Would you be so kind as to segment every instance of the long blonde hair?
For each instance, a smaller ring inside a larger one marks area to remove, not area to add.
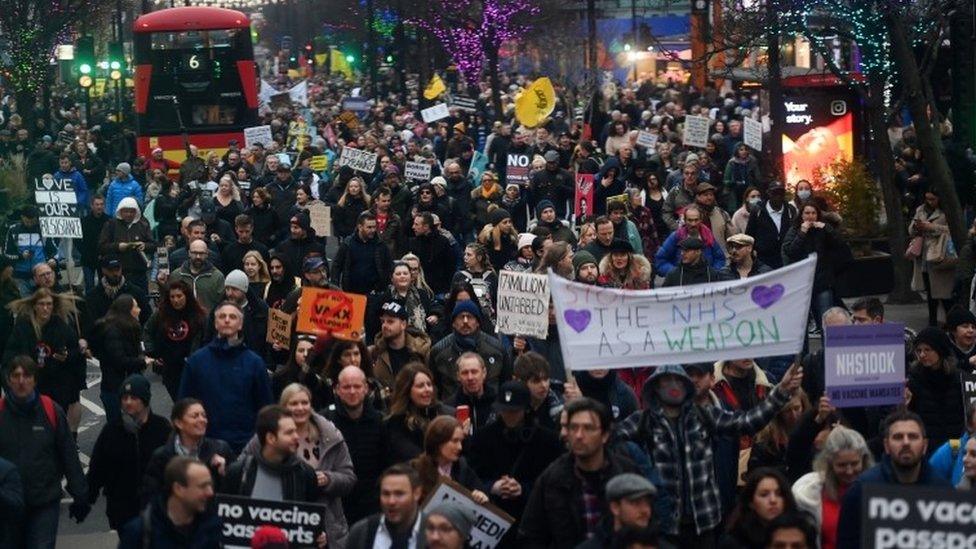
[[[434,293],[426,281],[422,264],[420,261],[419,257],[412,253],[407,253],[401,257],[401,261],[416,261],[419,269],[416,285],[417,287],[425,290],[431,293]]]
[[[67,323],[71,323],[72,318],[76,323],[78,316],[78,311],[76,303],[80,298],[69,293],[55,293],[46,288],[39,288],[33,294],[10,302],[6,307],[17,317],[23,316],[28,319],[34,330],[36,337],[40,340],[43,327],[37,318],[35,310],[35,306],[38,301],[44,298],[51,297],[53,302],[52,317],[57,316]]]
[[[252,250],[245,253],[242,259],[242,267],[245,260],[250,257],[256,260],[260,269],[256,280],[251,282],[270,282],[271,280],[269,269],[267,264],[259,252],[255,250]]]
[[[364,200],[368,209],[371,203],[370,197],[366,191],[366,185],[362,178],[357,176],[353,177],[347,182],[342,194],[337,203],[338,206],[343,207],[346,205],[349,196],[349,185],[354,182],[358,182],[360,190],[358,196]]]

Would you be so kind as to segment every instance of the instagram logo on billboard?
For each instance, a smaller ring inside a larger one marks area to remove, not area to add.
[[[846,101],[842,100],[835,100],[830,103],[830,111],[831,115],[838,116],[844,116],[847,112],[847,106]]]

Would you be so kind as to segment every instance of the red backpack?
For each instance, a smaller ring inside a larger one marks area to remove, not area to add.
[[[46,417],[50,426],[56,431],[58,423],[57,419],[57,415],[54,402],[51,398],[42,394],[39,397]],[[5,410],[6,398],[0,398],[0,414]]]

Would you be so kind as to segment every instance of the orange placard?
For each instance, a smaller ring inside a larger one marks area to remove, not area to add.
[[[307,333],[328,334],[335,338],[356,341],[363,338],[366,303],[366,296],[333,290],[305,287],[302,292],[298,315],[297,331]]]

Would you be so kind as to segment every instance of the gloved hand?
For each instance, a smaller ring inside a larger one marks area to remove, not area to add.
[[[77,524],[83,522],[91,511],[91,506],[88,502],[75,499],[69,508],[69,517],[75,519]]]

